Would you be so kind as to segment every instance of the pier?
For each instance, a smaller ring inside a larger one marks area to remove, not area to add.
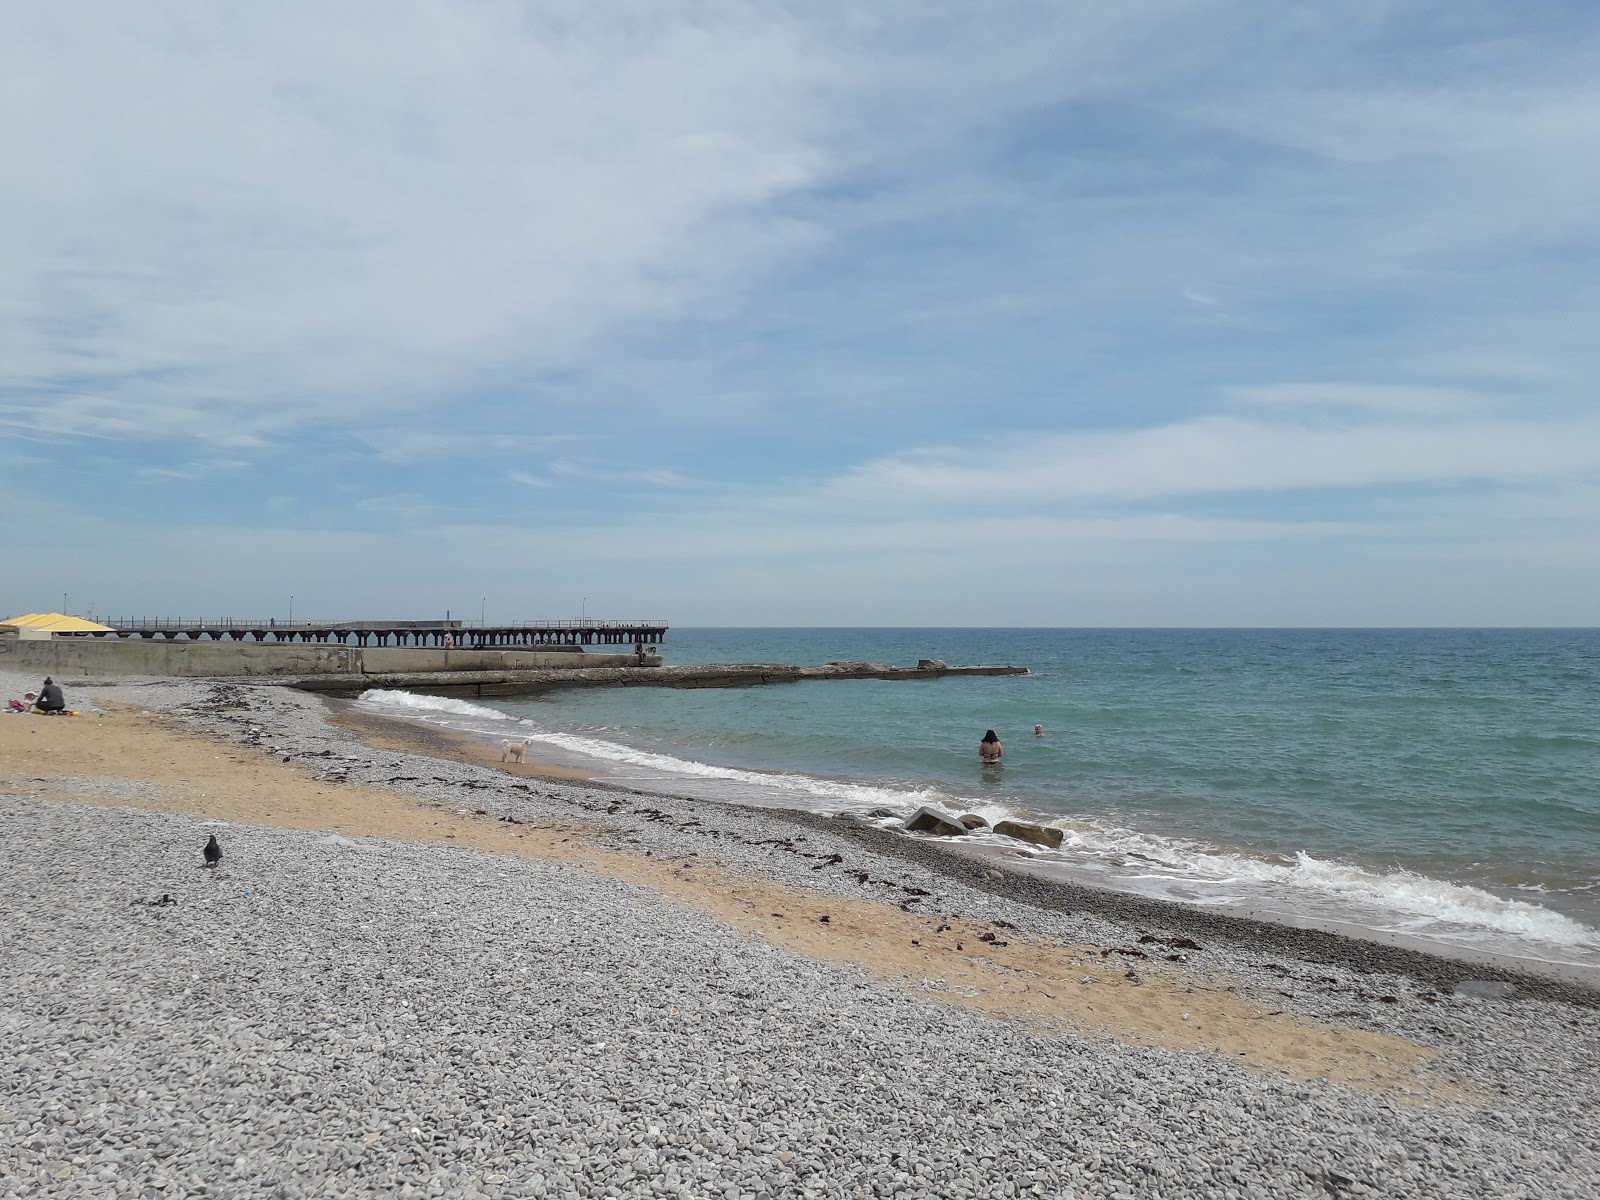
[[[160,618],[141,617],[106,619],[110,631],[81,635],[86,637],[181,641],[241,641],[289,643],[326,643],[346,645],[477,649],[600,645],[653,647],[664,639],[669,627],[666,621],[622,621],[576,620],[536,621],[499,625],[473,624],[460,620],[372,621],[364,620],[281,622],[274,618],[260,620]]]

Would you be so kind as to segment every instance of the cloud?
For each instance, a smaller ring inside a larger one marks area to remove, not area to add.
[[[195,6],[176,20],[136,7],[113,23],[81,9],[27,9],[15,14],[0,62],[11,101],[1,119],[11,180],[0,226],[6,263],[0,389],[10,423],[46,434],[272,438],[300,426],[417,412],[488,373],[540,371],[572,363],[588,343],[626,323],[672,313],[792,252],[813,236],[800,221],[770,219],[769,207],[827,171],[806,94],[822,82],[802,28],[724,13],[715,37],[700,36],[693,22],[639,12],[628,24],[557,8],[424,5],[285,6],[231,13]]]
[[[169,468],[161,467],[146,467],[137,472],[140,478],[155,480],[193,481],[215,476],[219,474],[247,469],[251,465],[248,461],[239,459],[211,459],[191,462],[180,467]]]
[[[522,486],[541,488],[550,488],[555,486],[553,481],[532,475],[526,472],[513,470],[506,473],[506,478]]]
[[[531,435],[493,429],[487,432],[462,432],[400,429],[392,428],[367,428],[359,433],[359,440],[374,450],[382,461],[398,465],[408,465],[421,462],[468,457],[521,456],[556,452],[587,440],[582,433]]]
[[[610,465],[568,458],[554,460],[550,465],[551,473],[564,479],[577,480],[617,487],[678,490],[705,487],[706,484],[670,467],[642,465]]]
[[[824,497],[834,504],[1046,505],[1082,499],[1128,501],[1212,493],[1276,492],[1321,488],[1545,481],[1580,478],[1600,473],[1600,414],[1559,421],[1478,420],[1436,425],[1391,423],[1324,427],[1213,416],[1146,429],[1006,436],[975,447],[931,447],[867,463],[833,482]]]

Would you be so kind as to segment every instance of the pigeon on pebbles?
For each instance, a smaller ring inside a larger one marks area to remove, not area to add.
[[[222,857],[222,851],[215,835],[211,834],[203,852],[206,867],[213,868],[218,865]]]

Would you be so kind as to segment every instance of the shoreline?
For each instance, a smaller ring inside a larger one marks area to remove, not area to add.
[[[212,703],[152,711],[116,705],[105,719],[0,718],[0,749],[34,773],[69,748],[76,774],[60,781],[65,800],[97,794],[91,782],[105,774],[146,785],[133,807],[231,823],[230,845],[249,826],[424,844],[529,859],[642,886],[793,954],[858,970],[902,989],[936,969],[942,979],[935,1001],[1048,1029],[1075,1028],[1128,1042],[1223,1053],[1267,1070],[1331,1078],[1405,1096],[1452,1095],[1457,1085],[1432,1073],[1430,1051],[1408,1039],[1247,997],[1241,984],[1219,988],[1212,977],[1227,947],[1197,948],[1198,969],[1133,948],[1111,949],[1133,935],[1100,917],[1068,940],[1006,922],[951,895],[968,890],[935,862],[896,874],[874,855],[853,855],[869,868],[859,882],[846,873],[847,838],[823,822],[810,838],[779,813],[615,787],[582,793],[546,789],[576,786],[535,777],[538,787],[501,768],[434,754],[442,747],[481,755],[452,737],[425,737],[420,753],[354,742],[402,759],[368,764],[374,779],[352,779],[351,757],[328,746],[356,735],[313,710],[320,747],[263,744],[247,689],[218,684]],[[0,791],[41,800],[52,796],[49,775],[0,774]],[[1128,955],[1143,959],[1138,988],[1126,986]],[[1182,943],[1188,929],[1174,912],[1163,934]],[[207,737],[184,727],[208,716],[218,725]],[[438,785],[467,791],[463,799],[441,799]],[[384,774],[419,767],[448,774]],[[893,896],[863,895],[864,887],[892,889]],[[556,802],[529,813],[533,798]],[[1078,978],[1099,986],[1088,996]],[[656,844],[638,851],[647,832]],[[683,821],[681,805],[699,814]]]
[[[1453,946],[1357,926],[1263,917],[1111,889],[1048,874],[992,847],[914,836],[865,824],[846,813],[835,815],[778,806],[746,806],[682,792],[640,788],[607,780],[589,771],[527,756],[521,764],[499,761],[495,740],[449,729],[420,718],[365,712],[354,708],[354,697],[301,688],[287,680],[225,679],[162,679],[170,685],[296,690],[320,708],[328,725],[345,731],[373,749],[420,754],[443,761],[477,766],[520,778],[578,785],[587,789],[648,796],[741,812],[759,811],[792,824],[815,829],[845,826],[849,837],[877,853],[914,862],[967,885],[1053,911],[1107,913],[1123,921],[1183,925],[1201,935],[1260,947],[1261,952],[1303,956],[1364,971],[1394,970],[1449,987],[1460,981],[1483,980],[1514,984],[1526,995],[1566,999],[1586,1007],[1600,1007],[1600,972],[1588,967]],[[860,670],[878,670],[878,664],[840,663],[821,668],[787,668],[826,678],[856,678]],[[77,688],[112,689],[142,682],[107,678],[75,681]],[[771,664],[712,664],[689,670],[719,674],[724,666],[761,671]],[[656,675],[673,668],[646,668],[645,673]]]
[[[156,1186],[256,1191],[267,1180],[290,1198],[377,1191],[515,1200],[542,1195],[780,1196],[1253,1195],[1534,1196],[1589,1193],[1600,1178],[1600,1029],[1592,991],[1537,979],[1508,993],[1453,994],[1449,960],[1366,950],[1355,939],[1294,934],[1100,889],[1066,890],[851,821],[601,785],[504,768],[491,751],[399,717],[349,724],[319,697],[252,685],[160,680],[94,696],[108,717],[0,719],[0,905],[7,909],[0,1019],[17,1049],[0,1091],[23,1133],[0,1151],[0,1195],[140,1194]],[[100,1125],[51,1115],[93,1110],[122,1132],[113,1146]],[[213,833],[224,848],[219,868],[202,867],[199,849]]]
[[[501,770],[520,777],[583,783],[588,786],[602,786],[587,772],[539,760],[525,753],[521,761],[500,761],[492,743],[429,723],[360,711],[346,698],[323,697],[330,725],[350,731],[375,749],[414,753]]]
[[[1367,972],[1392,972],[1409,975],[1446,990],[1460,982],[1478,980],[1512,983],[1525,995],[1600,1008],[1600,982],[1589,969],[1558,963],[1536,963],[1506,955],[1437,949],[1397,936],[1391,939],[1354,927],[1342,930],[1265,919],[1049,877],[986,847],[963,845],[960,841],[922,838],[866,824],[847,814],[832,816],[803,809],[762,807],[758,810],[793,825],[838,833],[877,853],[914,862],[968,886],[1045,909],[1066,912],[1085,911],[1109,915],[1122,922],[1180,928],[1191,937],[1220,938],[1270,954],[1282,954]],[[608,782],[572,769],[530,759],[522,772],[497,762],[491,748],[479,740],[416,718],[356,712],[348,700],[323,697],[333,723],[365,737],[370,730],[376,748],[400,748],[409,730],[424,744],[413,752],[549,779],[582,779],[588,787],[745,811],[742,806],[685,793],[645,790]]]

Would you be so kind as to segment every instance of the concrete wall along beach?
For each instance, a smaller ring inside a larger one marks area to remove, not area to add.
[[[345,646],[332,643],[266,643],[75,638],[54,638],[41,641],[0,639],[0,664],[7,668],[71,677],[118,675],[186,677],[278,677],[516,670],[631,665],[638,661],[634,655],[575,653],[569,650],[478,650]]]

